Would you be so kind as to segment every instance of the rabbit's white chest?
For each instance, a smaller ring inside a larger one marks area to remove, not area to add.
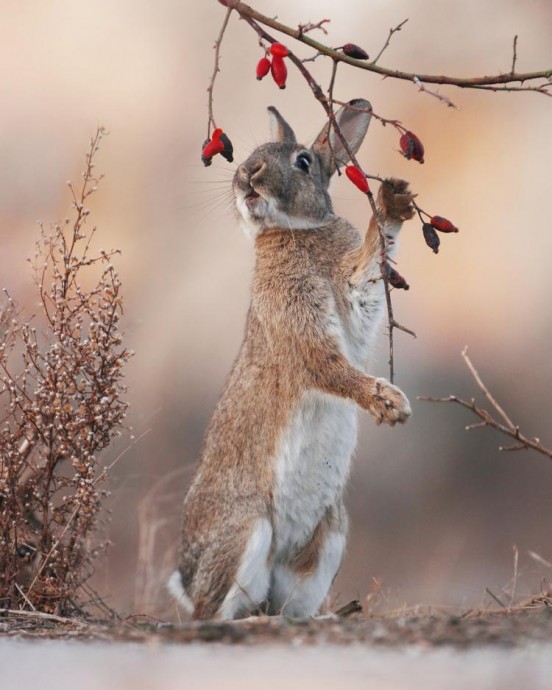
[[[308,391],[292,414],[291,424],[280,439],[275,458],[275,520],[274,524],[276,556],[284,556],[291,550],[308,542],[328,507],[333,505],[340,497],[347,479],[351,458],[357,440],[357,409],[354,403],[313,391]]]
[[[366,273],[366,280],[354,288],[349,293],[349,306],[348,327],[342,341],[342,346],[344,353],[354,365],[363,370],[371,353],[375,339],[379,332],[379,327],[385,311],[385,292],[383,282],[379,280],[381,272],[379,257],[375,256]],[[392,259],[396,256],[398,245],[397,238],[401,225],[386,225],[386,236],[391,242],[387,250],[388,257]],[[344,334],[345,329],[341,329]]]

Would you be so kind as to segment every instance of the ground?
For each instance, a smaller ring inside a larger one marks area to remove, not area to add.
[[[153,688],[167,690],[174,688],[241,688],[275,687],[326,688],[419,688],[486,689],[549,688],[552,675],[552,605],[547,597],[522,607],[491,612],[468,611],[458,616],[440,613],[370,616],[358,614],[314,620],[292,620],[262,617],[229,623],[212,622],[169,624],[133,617],[116,622],[72,621],[23,613],[0,618],[0,667],[2,671],[2,690],[32,687],[39,683],[42,690],[73,688],[107,690]]]

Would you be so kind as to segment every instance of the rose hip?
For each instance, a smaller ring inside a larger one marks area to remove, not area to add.
[[[284,89],[286,85],[287,73],[287,68],[283,57],[275,56],[274,55],[271,66],[271,71],[273,79],[280,89]]]
[[[369,56],[367,52],[356,44],[348,43],[342,47],[343,53],[349,57],[356,59],[364,60],[368,60]]]
[[[283,58],[288,56],[289,54],[287,47],[280,43],[275,43],[271,44],[270,49],[270,54],[275,57]]]
[[[384,271],[388,281],[390,285],[398,289],[409,290],[410,286],[402,276],[387,262],[384,267]]]
[[[429,223],[423,223],[423,234],[427,245],[432,249],[434,253],[438,253],[440,243],[440,239],[432,225]]]
[[[214,156],[219,153],[223,154],[225,158],[231,162],[233,160],[232,155],[232,146],[230,140],[223,133],[223,129],[218,128],[213,131],[211,139],[204,142],[201,158],[206,167],[210,165]]]
[[[424,148],[422,143],[416,135],[409,131],[405,131],[400,138],[400,145],[401,151],[405,158],[415,160],[423,164],[424,162]]]
[[[345,168],[345,172],[347,176],[355,185],[358,189],[364,193],[368,193],[369,187],[366,177],[362,171],[356,166],[350,165]]]
[[[459,231],[457,227],[452,224],[449,220],[443,217],[435,215],[431,217],[430,222],[431,226],[437,230],[441,232],[448,233],[453,233]]]
[[[271,66],[271,62],[267,57],[263,57],[257,64],[256,72],[256,76],[257,80],[261,80],[270,72]]]

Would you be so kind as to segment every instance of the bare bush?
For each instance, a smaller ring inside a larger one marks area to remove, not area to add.
[[[121,283],[111,259],[118,251],[90,250],[96,228],[88,226],[88,200],[101,178],[94,173],[94,160],[105,132],[101,127],[91,139],[80,189],[68,183],[72,198],[72,217],[47,229],[41,224],[33,267],[40,300],[39,314],[24,321],[7,291],[0,318],[0,606],[4,608],[30,608],[51,613],[66,613],[78,605],[78,590],[92,572],[92,562],[105,545],[97,535],[103,499],[108,492],[102,487],[107,473],[97,455],[121,432],[128,406],[124,400],[123,369],[131,353],[123,347],[119,324],[122,311]]]

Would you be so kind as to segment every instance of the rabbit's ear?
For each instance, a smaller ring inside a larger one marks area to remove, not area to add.
[[[294,132],[290,126],[273,105],[267,108],[269,115],[272,140],[275,142],[296,144],[296,138]]]
[[[353,99],[336,113],[336,119],[339,127],[354,154],[358,151],[367,132],[371,117],[371,105],[366,99]],[[313,151],[319,155],[324,170],[329,178],[336,170],[338,165],[344,165],[349,161],[349,157],[344,148],[342,143],[328,123],[327,122],[312,146]]]

